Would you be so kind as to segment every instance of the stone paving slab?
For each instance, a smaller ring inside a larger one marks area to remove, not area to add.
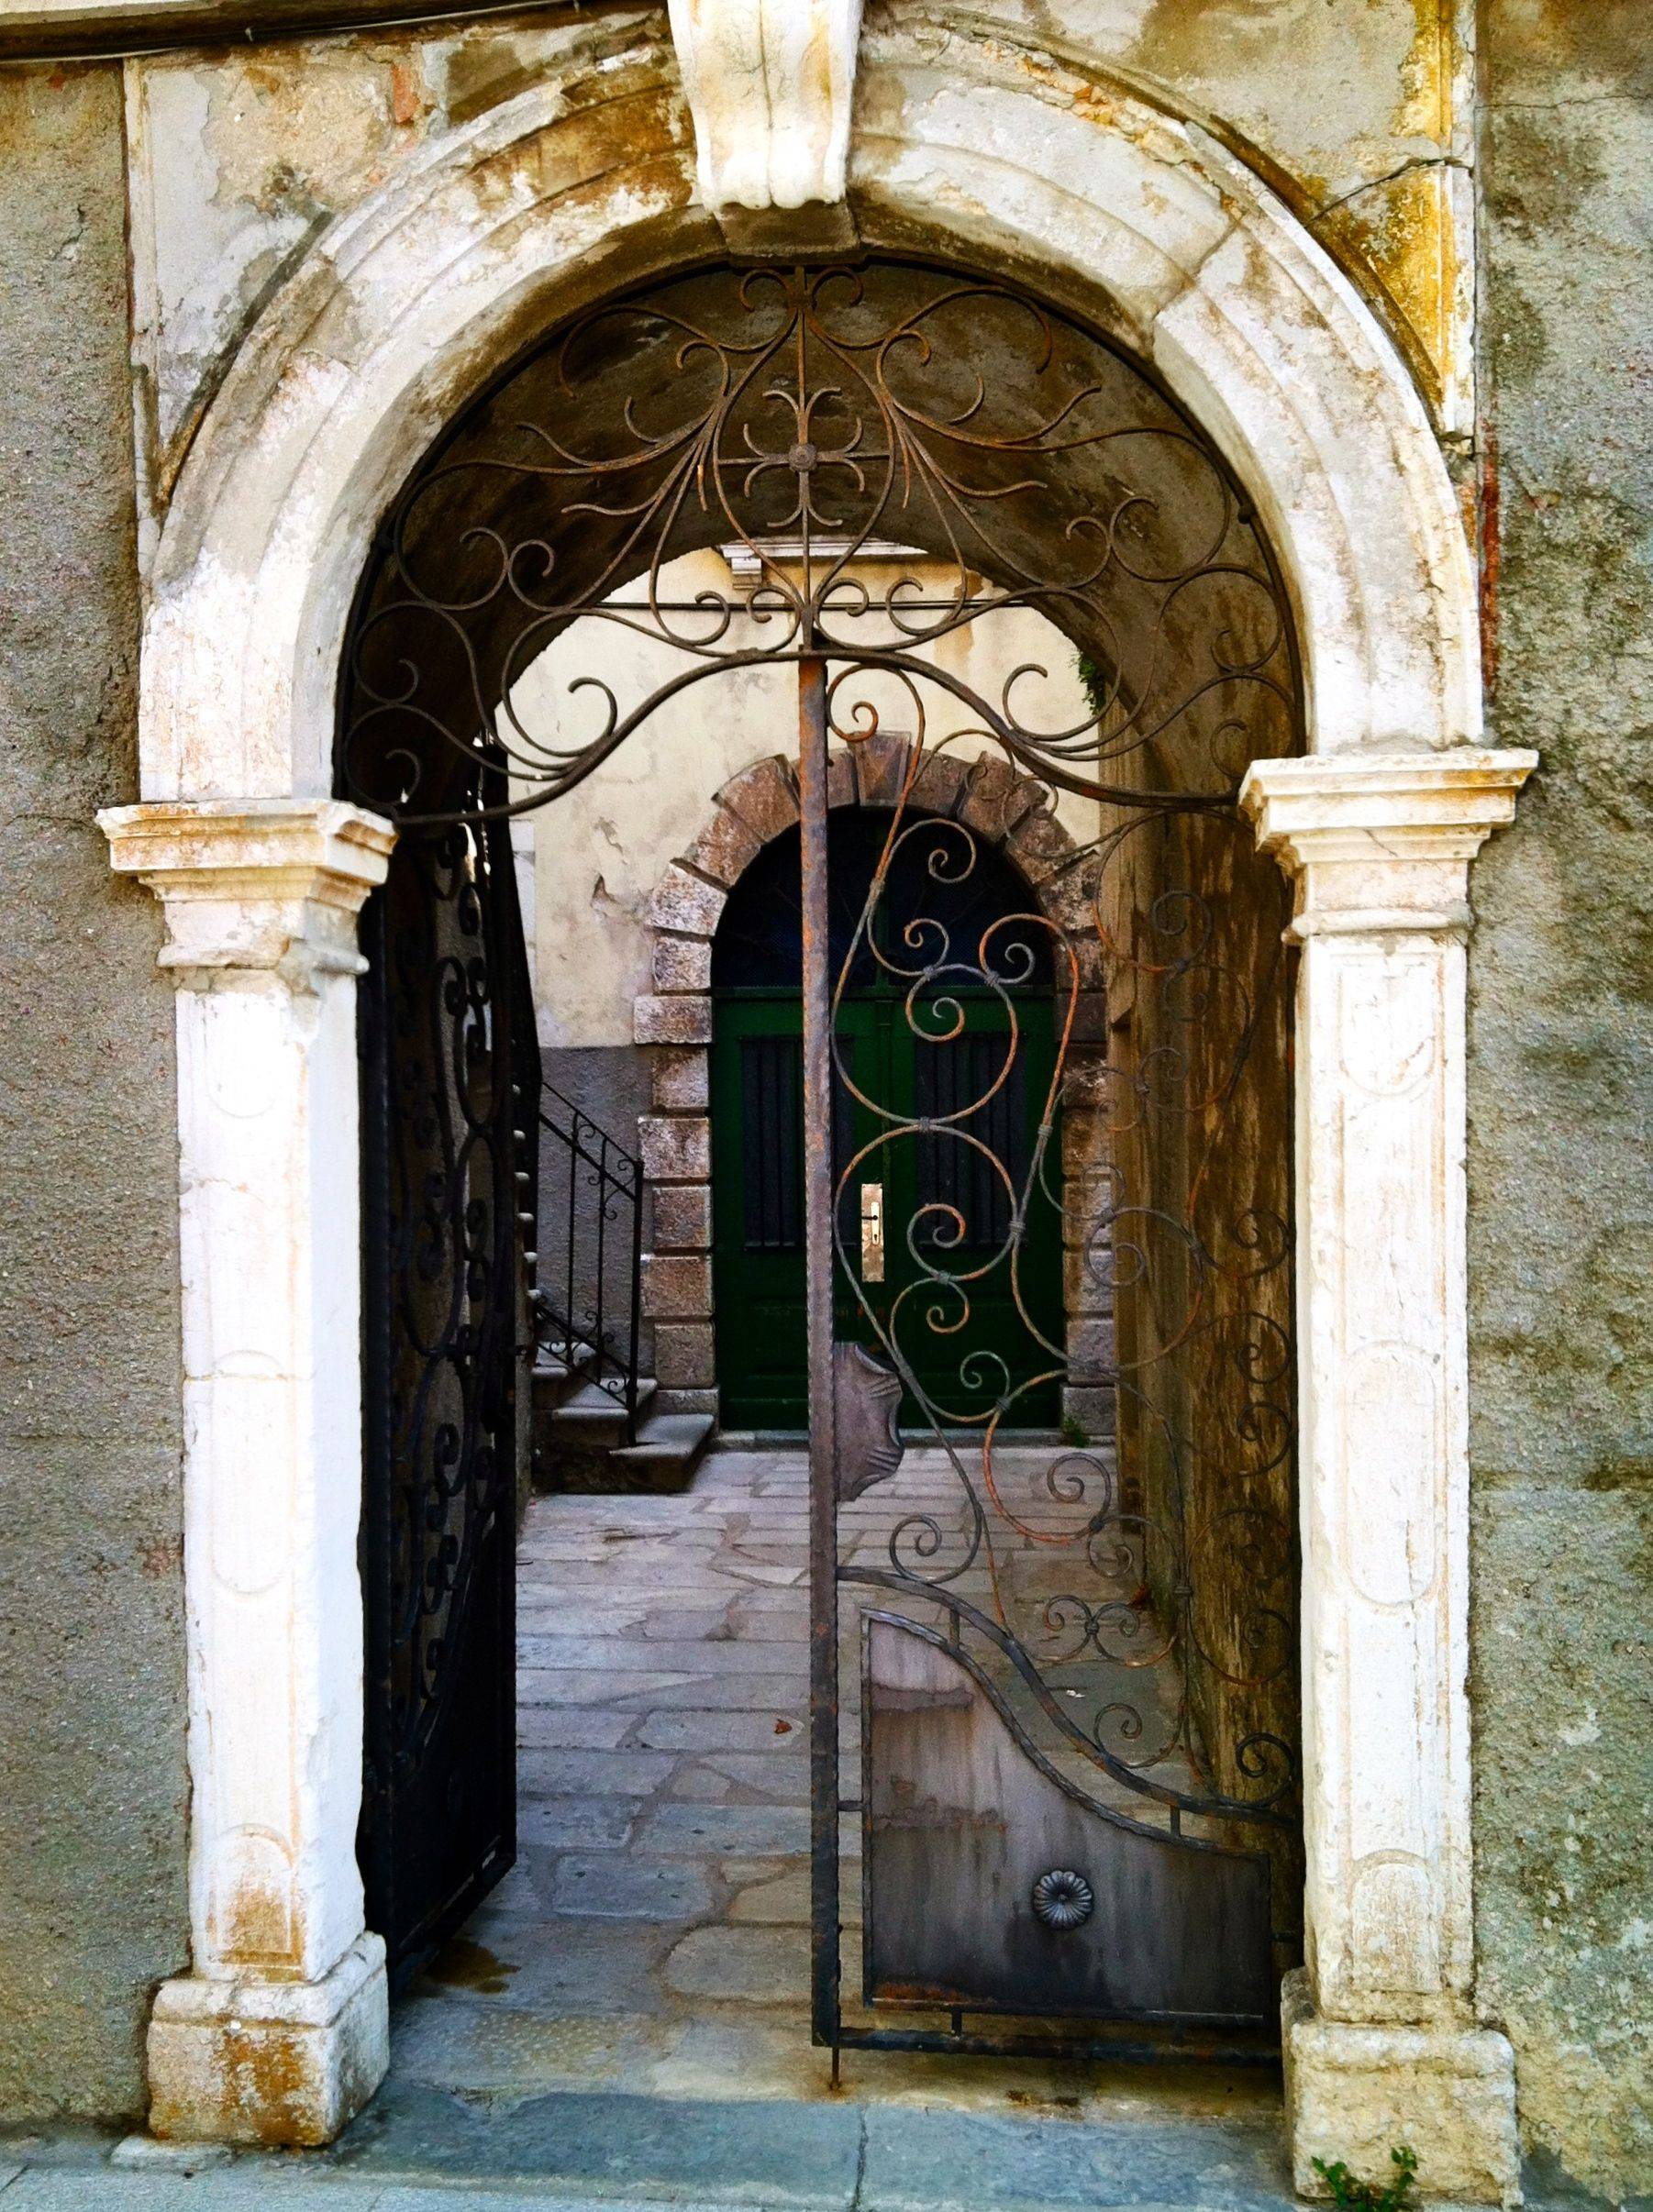
[[[804,1853],[809,1848],[809,1819],[807,1808],[702,1805],[676,1802],[661,1805],[639,1824],[638,1841],[640,1849],[665,1855],[738,1854],[745,1855],[789,1855]]]
[[[807,1678],[802,1649],[796,1658],[789,1655],[771,1672],[760,1671],[730,1676],[597,1675],[587,1670],[536,1670],[519,1675],[519,1727],[525,1731],[536,1724],[527,1716],[543,1706],[580,1705],[588,1709],[622,1711],[634,1720],[654,1710],[704,1710],[714,1695],[719,1710],[754,1710],[807,1697]]]
[[[1203,2212],[1270,2212],[1292,2195],[1280,2130],[1225,2124],[1101,2125],[1055,2118],[1018,2118],[872,2107],[866,2112],[862,2185],[856,2199],[857,2212],[1029,2212],[1122,2205],[1201,2207]]]
[[[392,2084],[349,2132],[332,2158],[338,2169],[404,2180],[534,2178],[571,2195],[584,2187],[598,2195],[632,2195],[665,2201],[697,2195],[780,2212],[845,2212],[854,2202],[862,2157],[862,2116],[847,2104],[804,2106],[789,2102],[708,2103],[638,2096],[565,2093],[526,2098],[496,2110],[412,2085]]]
[[[639,1800],[623,1797],[560,1798],[518,1808],[518,1846],[538,1845],[576,1848],[622,1848],[627,1841],[638,1818]]]
[[[693,1674],[718,1680],[733,1673],[773,1670],[777,1664],[774,1652],[758,1639],[716,1641],[572,1637],[548,1633],[523,1635],[518,1640],[519,1660],[524,1667],[593,1670],[614,1676],[625,1672]]]
[[[383,2184],[330,2172],[310,2172],[272,2182],[267,2171],[219,2173],[194,2179],[97,2173],[89,2174],[52,2170],[31,2170],[8,2189],[6,2169],[0,2169],[0,2187],[12,2212],[235,2212],[264,2203],[336,2204],[341,2212],[656,2212],[664,2199],[549,2194],[539,2181],[511,2187],[478,2189],[465,2184]],[[752,2205],[677,2196],[670,2200],[673,2212],[755,2212]]]
[[[383,2096],[332,2153],[244,2155],[198,2173],[116,2172],[105,2162],[29,2165],[0,2186],[9,2212],[238,2212],[259,2204],[337,2204],[346,2212],[499,2212],[532,2204],[541,2212],[1282,2212],[1292,2203],[1278,2135],[1254,2119],[1093,2124],[1060,2117],[998,2118],[910,2105],[881,2107],[850,2101],[725,2103],[705,2099],[571,2092],[482,2102],[404,2084]]]

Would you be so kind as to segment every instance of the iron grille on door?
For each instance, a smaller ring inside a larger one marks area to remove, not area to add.
[[[804,1194],[802,1152],[803,1122],[800,1050],[795,1037],[749,1037],[740,1041],[746,1161],[741,1184],[745,1243],[749,1251],[793,1252],[802,1246]]]

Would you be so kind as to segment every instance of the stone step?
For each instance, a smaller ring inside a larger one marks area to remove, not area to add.
[[[537,1413],[553,1409],[584,1386],[589,1359],[570,1362],[542,1349],[538,1354],[531,1374],[533,1402]]]
[[[546,1419],[548,1446],[553,1448],[564,1441],[587,1449],[597,1446],[610,1447],[625,1443],[627,1417],[624,1402],[610,1390],[585,1379],[549,1409]],[[638,1378],[638,1412],[640,1424],[658,1388],[653,1377]]]
[[[714,1431],[714,1417],[704,1413],[668,1414],[649,1410],[658,1388],[653,1377],[639,1377],[638,1391],[638,1421],[635,1443],[626,1443],[626,1410],[612,1396],[589,1381],[581,1382],[567,1397],[548,1406],[537,1400],[535,1411],[535,1488],[542,1493],[594,1495],[677,1492],[685,1489]]]
[[[656,1413],[640,1424],[636,1443],[615,1449],[610,1455],[627,1488],[659,1492],[686,1489],[711,1437],[716,1422],[709,1413]]]

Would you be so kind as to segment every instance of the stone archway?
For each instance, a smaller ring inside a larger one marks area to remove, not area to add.
[[[713,1026],[712,943],[727,897],[766,845],[798,824],[799,807],[793,765],[777,754],[750,765],[717,791],[711,818],[662,876],[648,908],[653,990],[635,1001],[634,1037],[650,1054],[652,1113],[639,1125],[644,1177],[652,1197],[653,1247],[645,1263],[645,1308],[655,1328],[655,1360],[662,1403],[678,1411],[717,1411],[718,1384],[713,1334],[711,1140],[708,1071]],[[1049,791],[992,754],[970,759],[940,749],[926,754],[909,795],[915,809],[963,822],[981,844],[1003,850],[1027,881],[1042,912],[1070,935],[1082,964],[1082,980],[1094,984],[1098,968],[1093,910],[1079,871],[1081,849],[1049,807]],[[1100,1188],[1090,1174],[1103,1149],[1103,1120],[1092,1071],[1105,1056],[1105,1007],[1094,989],[1082,994],[1070,1052],[1063,1155],[1072,1202],[1070,1249],[1093,1257],[1066,1269],[1067,1370],[1062,1409],[1093,1436],[1111,1435],[1114,1417],[1105,1339],[1113,1322],[1112,1292],[1094,1257],[1104,1243]],[[905,739],[882,733],[832,753],[827,800],[832,807],[892,805],[904,788],[911,758]]]
[[[1516,2185],[1510,2047],[1477,2023],[1470,1897],[1462,1041],[1469,859],[1512,808],[1532,755],[1481,753],[1473,577],[1449,477],[1406,369],[1352,287],[1258,178],[1204,132],[1093,69],[973,33],[884,23],[866,33],[839,228],[864,241],[1022,269],[1137,350],[1210,432],[1256,503],[1281,560],[1304,651],[1311,757],[1253,768],[1245,803],[1299,888],[1298,1143],[1308,1967],[1288,1996],[1288,2077],[1299,2184],[1314,2154],[1359,2156],[1408,2136],[1443,2195],[1507,2196]],[[364,1930],[354,1848],[361,1724],[354,913],[383,868],[388,826],[330,798],[335,686],[348,613],[373,527],[406,462],[516,344],[580,299],[722,250],[720,229],[695,193],[689,123],[669,46],[598,50],[427,150],[327,235],[271,304],[204,418],[159,544],[143,646],[140,805],[105,815],[115,863],[164,900],[178,1015],[186,1381],[185,1563],[190,1640],[192,1972],[161,1989],[150,2040],[154,2125],[164,2133],[305,2142],[335,2134],[383,2072],[386,2023],[382,1952]]]

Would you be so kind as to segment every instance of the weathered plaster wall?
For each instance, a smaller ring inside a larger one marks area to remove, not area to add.
[[[142,507],[146,525],[161,514],[202,413],[252,320],[334,221],[414,159],[430,139],[549,78],[576,83],[632,39],[649,11],[641,7],[591,21],[486,22],[421,36],[406,33],[304,41],[242,53],[184,54],[129,63],[128,72],[132,211],[132,269]]]
[[[1517,2045],[1523,2123],[1529,2146],[1595,2190],[1614,2195],[1653,2187],[1653,2078],[1647,2063],[1653,1942],[1647,1836],[1653,1756],[1648,1584],[1653,1559],[1653,372],[1646,306],[1653,282],[1647,181],[1653,171],[1653,17],[1641,0],[1487,0],[1481,39],[1487,68],[1484,348],[1501,473],[1496,742],[1541,747],[1541,772],[1476,869],[1472,998],[1470,1246],[1478,1901],[1482,1995]]]
[[[1469,381],[1472,303],[1473,0],[873,0],[872,13],[979,25],[995,23],[1060,55],[1086,55],[1205,121],[1256,164],[1323,240],[1356,271],[1409,358],[1438,419],[1452,435],[1468,434],[1473,407]]]
[[[160,915],[152,901],[112,878],[94,809],[136,796],[134,697],[137,632],[119,72],[92,68],[0,73],[0,462],[6,495],[0,545],[0,806],[6,826],[6,930],[0,963],[0,2116],[137,2113],[144,2103],[139,2038],[152,1985],[183,1960],[185,1942],[176,1154],[170,990],[155,970]]]
[[[553,75],[589,80],[644,29],[661,30],[664,11],[641,5],[570,20],[528,17],[150,59],[129,64],[134,277],[145,520],[161,514],[201,413],[251,320],[303,256],[346,211],[436,138]],[[918,24],[941,50],[949,24],[1006,34],[1036,77],[1048,53],[1079,58],[1206,118],[1273,181],[1334,250],[1348,260],[1407,351],[1441,420],[1456,434],[1468,428],[1472,251],[1469,180],[1472,151],[1470,0],[871,0],[867,21]]]

